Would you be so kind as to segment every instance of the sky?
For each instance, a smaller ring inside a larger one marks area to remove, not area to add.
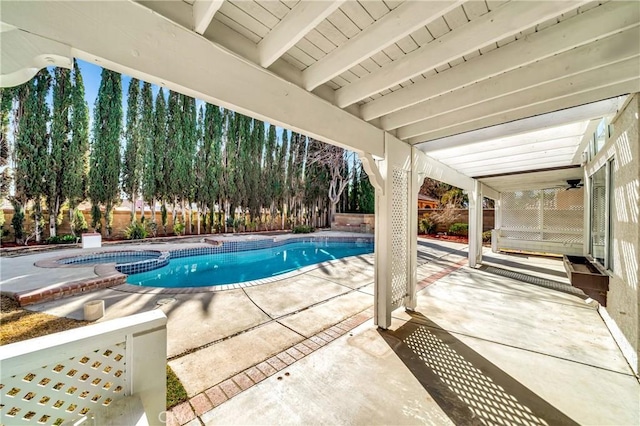
[[[76,59],[84,80],[85,90],[85,98],[89,107],[91,120],[93,117],[93,109],[98,92],[101,80],[101,73],[103,68],[92,63]],[[127,105],[127,94],[132,77],[122,73],[123,109],[123,117],[126,117]],[[160,89],[159,86],[152,84],[152,90],[155,104],[155,99]],[[276,126],[277,140],[281,140],[284,129]],[[204,101],[196,98],[196,106],[198,110],[205,105]],[[269,124],[265,122],[265,131],[268,131]],[[165,96],[168,96],[168,91],[164,89]]]

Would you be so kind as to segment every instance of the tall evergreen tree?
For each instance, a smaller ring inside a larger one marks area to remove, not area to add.
[[[253,126],[249,142],[249,146],[244,148],[248,155],[245,157],[247,161],[245,168],[247,203],[250,213],[250,217],[252,222],[259,216],[260,208],[263,202],[263,193],[260,188],[261,184],[262,166],[262,156],[264,149],[264,122],[257,120],[253,120]]]
[[[59,67],[54,70],[53,103],[51,130],[51,141],[47,167],[48,171],[47,184],[47,207],[49,215],[49,232],[51,237],[56,237],[57,224],[61,221],[60,214],[61,207],[64,202],[68,192],[65,187],[66,175],[68,171],[67,157],[70,146],[70,115],[72,104],[72,93],[71,70]]]
[[[105,214],[107,235],[111,235],[112,221],[112,210],[119,197],[120,155],[120,139],[122,132],[122,97],[121,74],[103,68],[101,76],[101,81],[94,109],[93,132],[91,159],[91,166],[89,176],[89,196],[93,205],[92,212],[93,224],[94,228],[100,228],[100,204],[105,205]]]
[[[210,232],[214,219],[214,215],[215,205],[219,198],[220,194],[220,178],[221,172],[220,167],[222,139],[222,114],[219,107],[207,103],[203,114],[201,114],[202,120],[202,144],[199,153],[200,176],[197,179],[197,183],[200,193],[199,199],[203,210],[208,210],[210,215],[209,224]]]
[[[87,194],[89,167],[89,109],[85,97],[85,91],[83,79],[80,69],[76,61],[74,59],[71,116],[71,136],[70,145],[66,156],[66,160],[68,169],[65,175],[65,186],[66,197],[69,201],[70,213],[70,217],[73,217],[74,211],[81,202],[86,199]]]
[[[192,229],[191,218],[191,203],[193,199],[194,163],[197,142],[198,138],[197,127],[197,113],[196,102],[194,98],[184,95],[180,95],[182,111],[181,115],[182,135],[182,140],[180,146],[180,154],[176,160],[179,171],[177,174],[179,181],[179,197],[181,201],[181,207],[183,218],[183,223],[188,226],[187,228],[190,234]],[[187,209],[189,210],[188,223],[185,223],[185,214]]]
[[[0,88],[0,199],[4,199],[8,196],[11,182],[11,176],[9,166],[10,155],[9,136],[9,127],[10,119],[9,119],[12,107],[13,91],[8,88]]]
[[[128,91],[125,136],[125,141],[126,145],[122,165],[122,189],[129,199],[131,203],[131,218],[135,221],[135,214],[137,197],[139,193],[142,161],[141,160],[141,141],[139,104],[140,84],[139,80],[132,78],[129,85]]]
[[[284,229],[285,223],[285,217],[287,214],[286,207],[287,187],[286,189],[287,175],[287,155],[289,151],[289,141],[287,130],[283,130],[281,143],[278,149],[277,155],[277,159],[275,163],[273,175],[274,179],[273,192],[273,198],[281,213],[281,228]]]
[[[360,181],[360,177],[358,172],[359,168],[359,164],[355,155],[353,157],[352,168],[353,172],[350,187],[350,195],[349,199],[350,203],[349,209],[351,212],[355,212],[359,211],[358,202],[360,195],[360,187],[359,183]]]
[[[141,147],[141,194],[144,201],[150,205],[151,211],[151,222],[155,222],[155,207],[156,189],[155,172],[157,159],[154,147],[154,123],[153,96],[150,82],[144,82],[142,88],[139,105],[140,122],[139,123],[139,132]],[[144,218],[144,206],[141,213]]]
[[[240,114],[227,110],[225,111],[226,119],[226,124],[227,128],[225,142],[225,150],[224,154],[225,160],[225,189],[226,207],[225,209],[228,215],[227,222],[229,222],[229,217],[232,222],[235,218],[235,208],[242,202],[241,194],[238,188],[238,180],[236,176],[241,173],[238,158],[239,142]]]
[[[33,201],[34,227],[36,242],[40,241],[41,234],[42,202],[47,190],[46,183],[49,136],[47,129],[50,111],[46,101],[51,82],[51,77],[47,69],[41,69],[30,83],[29,92],[25,103],[24,110],[16,143],[16,193],[21,194],[20,198]]]
[[[274,174],[276,173],[275,167],[277,158],[277,137],[275,125],[270,125],[269,128],[264,151],[264,162],[262,176],[263,205],[269,209],[269,213],[273,217],[274,214],[275,202],[274,198],[275,194],[276,178]]]
[[[163,211],[166,211],[166,203],[168,195],[168,185],[165,177],[166,173],[165,168],[168,162],[167,143],[167,106],[163,90],[161,87],[155,99],[153,133],[154,134],[153,145],[154,158],[153,171],[155,181],[154,188],[154,198],[161,201],[163,207]],[[155,200],[152,206],[152,215],[155,219]],[[163,224],[166,234],[166,223]]]
[[[175,226],[177,212],[176,208],[181,194],[180,182],[181,183],[179,164],[178,160],[181,154],[181,147],[183,138],[182,131],[182,112],[180,95],[177,92],[169,91],[167,114],[167,125],[166,154],[164,164],[164,177],[167,183],[167,198],[172,204],[172,222]]]
[[[367,174],[362,165],[360,163],[359,174],[359,183],[360,189],[359,193],[358,202],[359,208],[361,213],[369,214],[373,214],[375,211],[375,190],[370,182]]]
[[[21,245],[24,241],[24,211],[27,201],[24,191],[20,191],[21,187],[16,179],[18,164],[18,156],[19,152],[18,147],[19,143],[18,139],[26,105],[29,94],[33,87],[33,82],[29,81],[13,88],[3,88],[3,98],[12,112],[10,115],[13,126],[13,139],[14,143],[10,158],[12,158],[11,162],[12,174],[9,175],[9,179],[13,180],[15,190],[14,195],[10,197],[10,201],[14,207],[14,215],[11,221],[11,225],[14,229],[15,242]]]

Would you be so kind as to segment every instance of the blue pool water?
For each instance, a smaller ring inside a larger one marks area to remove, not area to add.
[[[302,267],[330,260],[369,253],[373,253],[373,243],[319,242],[295,242],[278,247],[256,250],[218,254],[203,255],[171,259],[168,265],[151,271],[129,275],[126,282],[135,285],[158,287],[196,287],[211,286],[237,283],[266,278],[293,271]]]

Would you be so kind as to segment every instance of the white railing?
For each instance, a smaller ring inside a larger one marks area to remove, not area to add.
[[[163,424],[166,401],[166,317],[162,311],[155,310],[139,314],[74,329],[0,347],[0,424],[12,425],[31,424],[54,425],[91,418],[94,413],[108,411],[111,404],[129,396],[135,396],[140,400],[149,424]]]

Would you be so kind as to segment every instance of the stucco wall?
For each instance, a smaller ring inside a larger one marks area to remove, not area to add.
[[[619,330],[612,329],[613,334],[620,332],[628,342],[618,341],[637,374],[639,368],[638,357],[640,350],[640,292],[638,288],[640,272],[640,133],[638,117],[640,106],[640,96],[636,94],[613,121],[613,133],[597,156],[588,164],[587,169],[589,175],[596,171],[611,157],[615,156],[614,181],[614,191],[615,213],[613,219],[613,269],[610,280],[610,287],[607,297],[607,313],[616,324]]]

